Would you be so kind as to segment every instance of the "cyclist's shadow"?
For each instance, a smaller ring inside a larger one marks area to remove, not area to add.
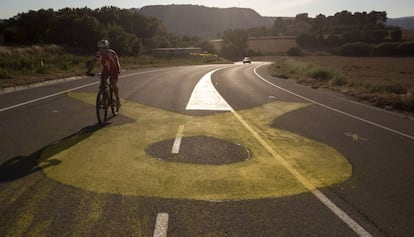
[[[51,166],[59,165],[60,161],[53,159],[48,159],[58,153],[67,149],[75,145],[81,141],[87,138],[97,131],[106,125],[96,124],[94,125],[83,128],[77,132],[66,137],[58,141],[48,145],[40,149],[32,154],[28,156],[19,156],[12,158],[0,165],[0,182],[6,182],[13,181],[31,174]],[[52,147],[54,149],[48,149],[48,154],[44,157],[39,160],[40,156],[46,149]]]

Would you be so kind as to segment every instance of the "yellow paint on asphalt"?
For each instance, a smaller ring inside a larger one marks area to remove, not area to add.
[[[39,165],[50,159],[61,161],[57,165],[44,168],[44,173],[50,178],[68,185],[96,192],[168,198],[180,198],[202,200],[240,200],[287,196],[309,191],[292,174],[270,151],[274,150],[305,179],[312,183],[312,188],[324,187],[341,182],[350,177],[352,169],[346,158],[336,150],[326,145],[286,131],[270,128],[269,124],[278,117],[288,112],[309,106],[303,103],[273,102],[256,108],[237,112],[271,149],[265,148],[262,142],[251,134],[235,115],[229,112],[205,117],[196,117],[170,112],[128,101],[124,101],[120,114],[133,118],[135,122],[118,126],[108,126],[92,133],[70,138],[51,146],[42,153]],[[186,136],[209,136],[246,146],[250,151],[253,159],[242,162],[225,165],[205,165],[169,162],[155,159],[145,153],[145,148],[154,143],[174,138],[179,125],[184,125],[186,129]],[[95,95],[88,93],[70,93],[71,97],[92,105],[95,103]]]
[[[104,210],[106,204],[107,204],[108,200],[101,196],[93,196],[89,195],[89,196],[81,198],[76,213],[76,218],[72,221],[74,222],[73,227],[74,231],[72,236],[80,236],[78,237],[84,236],[88,233],[96,233],[97,231],[95,226],[99,221],[102,217]]]
[[[37,183],[37,188],[23,204],[16,209],[14,215],[11,216],[15,219],[11,223],[7,223],[7,227],[8,227],[6,235],[7,237],[22,236],[26,235],[30,231],[41,231],[47,228],[48,223],[39,224],[42,225],[46,225],[46,226],[39,226],[38,225],[39,229],[33,227],[36,222],[36,215],[39,211],[42,203],[51,193],[53,191],[54,185],[50,185],[48,180],[42,180]]]

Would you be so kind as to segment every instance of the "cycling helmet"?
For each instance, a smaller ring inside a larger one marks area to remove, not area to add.
[[[97,43],[97,47],[100,48],[108,48],[109,46],[109,41],[107,40],[101,40]]]

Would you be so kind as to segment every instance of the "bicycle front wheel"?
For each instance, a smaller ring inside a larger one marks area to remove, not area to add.
[[[109,98],[107,94],[104,90],[99,90],[96,100],[96,112],[98,121],[100,124],[104,124],[106,122],[107,118],[107,114],[109,103]]]
[[[116,99],[113,97],[115,97],[114,94],[112,87],[110,90],[110,105],[112,113],[113,116],[117,116],[118,115],[119,107],[116,103]]]

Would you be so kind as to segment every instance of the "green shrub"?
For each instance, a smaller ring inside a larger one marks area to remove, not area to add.
[[[4,69],[0,68],[0,79],[8,79],[12,78],[10,74]]]
[[[383,93],[400,95],[403,94],[407,94],[408,90],[408,86],[400,83],[391,83],[393,84],[385,83],[381,83],[383,84],[368,85],[367,83],[366,88],[372,93]]]
[[[315,68],[313,69],[312,69],[306,73],[309,76],[315,79],[324,81],[329,80],[333,78],[333,72],[331,70],[322,68]]]
[[[403,84],[398,83],[396,84],[389,84],[384,86],[384,91],[389,93],[396,94],[407,94],[408,90],[407,86]]]
[[[330,85],[337,86],[343,86],[347,84],[348,84],[348,79],[346,77],[341,74],[335,74],[333,79],[332,79],[330,83],[332,84]]]

